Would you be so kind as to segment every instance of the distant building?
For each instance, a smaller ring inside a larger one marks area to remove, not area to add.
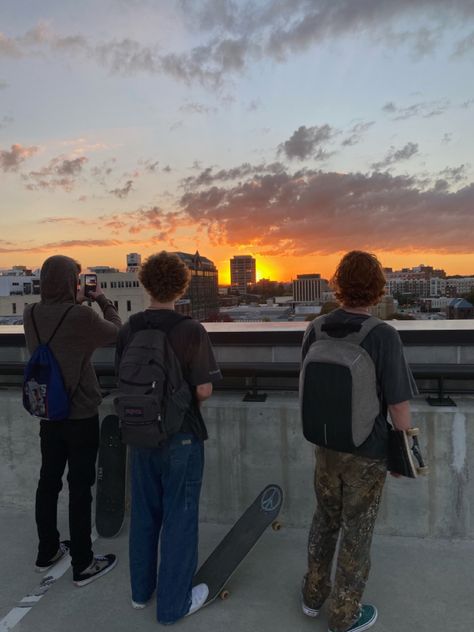
[[[233,289],[237,290],[241,293],[247,293],[248,285],[256,283],[256,260],[250,255],[235,255],[230,261],[231,285]]]
[[[327,280],[321,278],[320,274],[303,274],[298,276],[293,282],[293,297],[295,302],[320,302],[322,298],[323,293],[328,291],[328,284]]]
[[[126,255],[127,265],[127,272],[138,272],[141,266],[141,255],[138,253],[130,253]]]
[[[120,272],[118,268],[107,266],[94,266],[88,268],[90,272],[97,274],[101,274],[118,273]]]
[[[233,321],[240,322],[269,322],[288,321],[292,312],[291,307],[272,305],[274,306],[264,305],[242,305],[234,307],[220,309],[220,315],[228,315]]]
[[[177,253],[191,270],[191,281],[188,291],[175,305],[177,311],[201,320],[218,311],[217,270],[211,260],[200,256],[198,252],[194,255],[179,252]],[[124,323],[131,315],[147,308],[149,304],[149,297],[138,279],[137,271],[120,272],[115,268],[107,266],[93,266],[88,269],[97,274],[97,280],[106,295],[115,305]],[[37,275],[16,274],[12,275],[6,274],[0,275],[0,317],[21,318],[25,305],[40,301],[40,280],[38,271]],[[100,312],[99,307],[92,301],[91,306]]]
[[[191,314],[193,318],[201,321],[206,319],[218,311],[218,271],[213,262],[197,252],[193,255],[188,253],[180,252],[175,252],[181,258],[191,271],[191,281],[188,290],[182,299],[189,299],[191,303]]]
[[[448,277],[446,280],[446,296],[457,297],[463,294],[468,294],[474,290],[474,277],[470,276],[470,277],[465,276],[461,277],[457,276],[455,277]]]
[[[383,320],[385,320],[392,314],[397,311],[398,302],[395,301],[393,297],[389,295],[384,295],[379,303],[369,308],[370,313],[375,316]]]
[[[448,319],[470,319],[474,318],[474,306],[468,301],[459,297],[458,299],[453,299],[448,303],[447,310],[447,315]]]

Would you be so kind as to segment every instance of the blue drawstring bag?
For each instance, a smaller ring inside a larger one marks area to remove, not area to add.
[[[42,344],[34,317],[34,305],[31,312],[32,320],[37,338],[39,343],[25,367],[23,383],[23,406],[31,415],[47,420],[60,420],[69,418],[70,398],[65,386],[64,381],[60,367],[49,345],[51,341],[73,305],[66,310],[52,334],[46,343]]]

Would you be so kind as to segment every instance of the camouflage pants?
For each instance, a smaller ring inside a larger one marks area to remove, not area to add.
[[[344,632],[350,627],[357,616],[359,605],[369,573],[371,540],[387,470],[385,462],[317,447],[316,452],[315,486],[317,505],[309,534],[308,551],[308,571],[304,579],[303,598],[308,606],[317,609],[330,597],[328,604],[330,629],[334,632]],[[340,541],[333,586],[331,586],[331,568],[339,533]]]

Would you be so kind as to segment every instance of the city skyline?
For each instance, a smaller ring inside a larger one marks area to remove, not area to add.
[[[229,260],[233,255],[249,254],[257,259],[257,278],[287,281],[314,270],[329,279],[342,253],[353,248],[372,250],[387,268],[413,267],[424,260],[453,274],[474,274],[471,242],[474,231],[474,183],[470,152],[474,139],[474,90],[470,81],[474,51],[474,7],[469,0],[446,3],[435,0],[360,3],[349,10],[346,0],[269,0],[253,3],[219,0],[182,0],[172,6],[161,0],[105,0],[101,3],[50,0],[40,3],[24,0],[0,6],[0,175],[3,196],[0,202],[0,267],[22,264],[37,268],[47,256],[60,252],[78,259],[84,267],[101,264],[123,268],[126,252],[140,252],[144,257],[160,249],[200,253],[215,262],[221,284],[229,283]]]

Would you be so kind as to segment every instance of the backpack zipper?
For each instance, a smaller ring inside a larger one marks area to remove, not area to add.
[[[125,384],[133,386],[150,386],[155,389],[156,381],[150,382],[136,382],[130,381],[119,377],[119,381]]]

